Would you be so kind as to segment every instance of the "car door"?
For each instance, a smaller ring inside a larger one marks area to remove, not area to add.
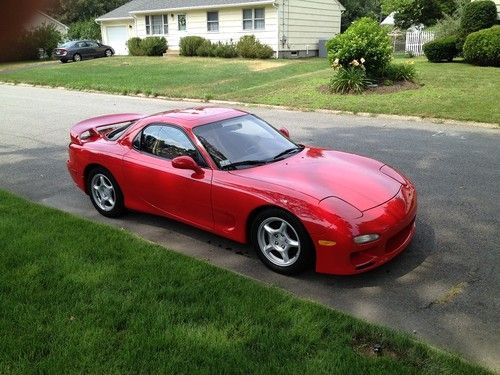
[[[92,57],[100,57],[104,56],[104,51],[101,51],[100,47],[98,44],[98,43],[92,41],[88,41],[86,42],[89,49],[89,53],[91,56]]]
[[[133,194],[141,200],[149,209],[209,230],[213,229],[213,219],[211,199],[212,170],[208,166],[199,152],[184,131],[178,127],[162,124],[151,124],[143,129],[134,139],[134,146],[124,157],[123,161],[124,171]],[[176,169],[172,165],[172,159],[179,156],[191,156],[202,167],[203,173],[196,173],[191,170]]]

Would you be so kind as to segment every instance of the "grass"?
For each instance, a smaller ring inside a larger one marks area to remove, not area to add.
[[[94,223],[20,199],[8,193],[0,191],[0,343],[0,373],[215,373],[295,373],[406,374],[488,374],[487,370],[466,362],[456,356],[437,350],[415,341],[408,336],[369,324],[313,303],[295,298],[286,293],[141,240],[125,231]],[[382,356],[373,355],[370,348],[377,343],[382,344]]]
[[[165,58],[137,57],[115,57],[111,59],[99,59],[70,64],[8,65],[0,65],[0,81],[58,86],[81,90],[87,89],[124,94],[141,94],[179,98],[215,99],[288,106],[306,110],[315,109],[330,109],[344,111],[378,113],[477,121],[500,124],[500,69],[474,66],[459,62],[446,64],[432,64],[422,58],[414,59],[422,86],[420,89],[381,94],[345,95],[323,93],[318,88],[329,82],[333,72],[325,59],[256,61],[252,60],[172,57]]]

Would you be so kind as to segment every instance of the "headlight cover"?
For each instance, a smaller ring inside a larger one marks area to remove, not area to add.
[[[354,237],[354,242],[357,244],[363,244],[375,241],[379,239],[381,237],[377,234],[364,234],[366,235],[361,235]]]
[[[320,207],[328,211],[333,214],[337,215],[345,219],[355,219],[363,217],[363,213],[355,207],[347,202],[339,198],[331,196],[333,197],[328,197],[324,199],[319,203]]]

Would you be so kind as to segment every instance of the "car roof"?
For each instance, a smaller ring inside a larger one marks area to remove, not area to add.
[[[147,118],[148,123],[158,122],[161,123],[167,123],[180,126],[189,129],[202,125],[216,122],[249,114],[247,112],[231,108],[215,107],[196,107],[192,108],[172,110],[155,114]]]

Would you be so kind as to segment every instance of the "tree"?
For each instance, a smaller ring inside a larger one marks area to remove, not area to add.
[[[54,5],[49,11],[50,14],[62,22],[67,24],[71,24],[78,21],[84,21],[104,14],[128,2],[130,0],[57,0]]]
[[[432,26],[439,20],[443,18],[445,14],[452,14],[457,8],[457,4],[455,0],[382,0],[382,11],[387,14],[395,12],[395,22],[396,26],[403,29],[407,29],[413,25],[417,25],[422,24],[426,26]]]
[[[87,20],[74,22],[70,26],[67,35],[68,39],[73,40],[84,39],[101,40],[101,31],[100,27],[93,18]]]
[[[343,32],[351,25],[353,21],[363,17],[370,17],[380,21],[381,17],[381,0],[341,0],[342,4],[346,9],[342,16],[342,22],[341,26]]]

